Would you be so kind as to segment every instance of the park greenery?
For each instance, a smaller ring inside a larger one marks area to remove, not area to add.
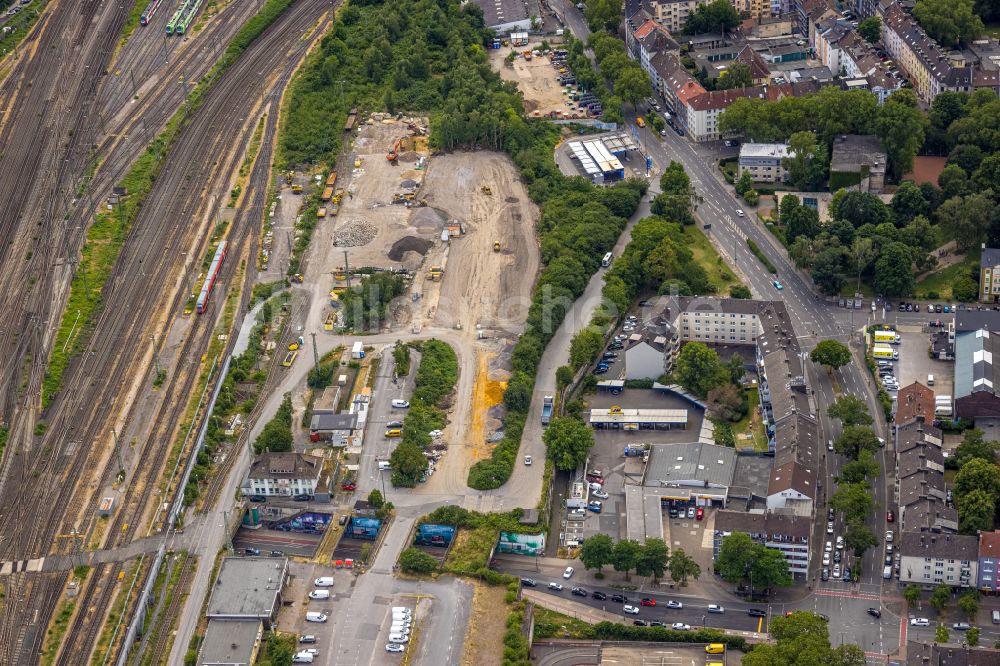
[[[410,400],[410,406],[403,421],[403,432],[401,440],[390,456],[393,486],[412,487],[422,478],[428,467],[428,461],[424,453],[433,443],[428,433],[433,430],[443,428],[446,422],[445,410],[458,377],[458,361],[454,350],[447,343],[434,339],[422,343],[420,362],[416,374],[413,394]]]
[[[680,550],[675,552],[676,560],[669,554],[669,548],[662,539],[651,538],[642,543],[634,540],[626,539],[615,542],[606,534],[601,533],[585,539],[581,545],[580,559],[586,569],[595,569],[600,573],[605,565],[609,565],[629,579],[631,570],[642,576],[650,576],[657,580],[663,577],[665,572],[669,569],[673,578],[679,582],[688,578],[697,579],[700,575],[700,567]]]
[[[917,0],[912,11],[913,16],[932,39],[944,47],[952,47],[960,45],[967,45],[982,35],[984,31],[983,20],[973,12],[974,0]]]
[[[742,661],[742,666],[767,666],[801,664],[822,664],[826,666],[864,666],[866,659],[864,652],[857,644],[846,643],[834,649],[830,643],[828,622],[816,613],[805,611],[797,611],[785,616],[774,617],[769,626],[770,636],[773,640],[769,642],[756,644],[750,652],[745,655]]]
[[[778,100],[744,99],[736,101],[719,117],[721,131],[762,141],[789,141],[793,155],[784,161],[794,188],[812,190],[822,187],[834,138],[844,134],[873,134],[879,137],[889,157],[890,175],[901,181],[888,205],[873,194],[842,189],[850,185],[845,174],[832,174],[828,185],[834,194],[829,207],[830,220],[821,226],[814,213],[789,194],[781,198],[777,230],[797,267],[809,270],[818,289],[830,296],[863,281],[878,293],[891,298],[919,295],[933,300],[940,296],[937,285],[922,292],[916,279],[934,271],[938,264],[937,248],[953,239],[959,253],[974,253],[984,241],[988,247],[1000,247],[1000,136],[995,130],[995,119],[1000,113],[1000,103],[994,90],[984,89],[971,93],[945,92],[935,97],[927,114],[920,109],[911,90],[898,90],[882,106],[866,91],[843,91],[827,86],[816,93]],[[936,185],[902,180],[918,154],[947,156],[947,163]],[[949,274],[947,287],[956,300],[974,301],[978,292],[978,261]],[[921,0],[917,7],[942,4]],[[962,3],[944,3],[958,11]]]
[[[652,95],[653,91],[649,76],[636,60],[629,56],[623,42],[615,35],[602,32],[592,34],[589,42],[597,61],[601,76],[607,81],[612,83],[613,95],[597,93],[602,100],[603,119],[608,122],[621,122],[619,116],[622,112],[622,103],[627,102],[637,108],[640,102]],[[594,89],[599,91],[600,87],[594,85]]]

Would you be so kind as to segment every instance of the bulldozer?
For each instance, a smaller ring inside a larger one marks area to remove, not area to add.
[[[496,252],[500,252],[501,250],[501,245],[500,241],[497,240],[493,242],[493,251]]]
[[[481,186],[481,192],[486,195],[492,195],[492,191],[490,187],[488,185],[485,185]]]
[[[290,279],[291,282],[300,284],[304,282],[304,278],[303,275],[297,273],[297,274],[292,275]]]
[[[439,266],[430,266],[428,273],[428,279],[437,282],[441,280],[443,276],[443,268]]]

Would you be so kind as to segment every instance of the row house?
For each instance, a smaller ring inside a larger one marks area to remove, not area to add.
[[[713,538],[713,559],[717,558],[723,542],[726,537],[735,532],[745,533],[755,540],[782,553],[789,565],[790,572],[796,577],[804,577],[808,576],[809,558],[809,536],[812,523],[808,517],[771,511],[743,511],[721,510],[716,513]]]
[[[880,4],[883,25],[882,40],[886,50],[906,76],[920,100],[929,104],[940,92],[970,92],[980,88],[988,88],[1000,92],[1000,72],[996,69],[985,69],[963,60],[953,60],[919,25],[916,20],[896,2]]]
[[[903,532],[900,542],[900,551],[901,555],[899,579],[901,583],[920,585],[930,588],[942,584],[954,587],[970,587],[978,582],[977,576],[979,559],[979,537],[970,535],[942,534],[915,532]]]
[[[826,19],[840,16],[832,0],[797,0],[794,12],[797,32],[805,38],[810,47],[816,48],[814,40],[818,24]]]
[[[884,103],[890,94],[902,87],[903,81],[893,76],[870,44],[846,20],[838,18],[825,18],[818,24],[813,40],[813,46],[816,56],[830,71],[835,76],[842,76],[848,79],[846,87],[870,90],[878,99],[880,104]]]

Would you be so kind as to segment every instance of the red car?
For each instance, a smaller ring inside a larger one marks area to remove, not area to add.
[[[702,508],[698,508],[696,514],[696,520],[702,520],[704,516],[704,511]]]
[[[586,476],[588,482],[592,483],[596,483],[603,486],[605,481],[602,477],[592,476]]]
[[[342,483],[342,490],[347,491],[354,491],[356,488],[356,484],[352,481],[346,481]]]
[[[894,513],[894,512],[890,510],[891,511],[887,511],[886,518],[887,522],[889,523],[893,523],[895,518]]]
[[[651,598],[642,598],[640,602],[641,606],[646,606],[655,607],[656,603],[655,599]]]

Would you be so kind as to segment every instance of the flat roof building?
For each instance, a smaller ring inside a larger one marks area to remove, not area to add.
[[[612,409],[590,409],[590,423],[594,428],[631,430],[646,429],[685,429],[688,421],[688,411],[684,409]]]
[[[281,605],[283,587],[288,575],[288,558],[240,557],[225,557],[222,562],[209,602],[206,615],[211,620],[259,620],[266,628],[270,627]]]
[[[197,666],[250,666],[255,663],[259,652],[264,627],[260,620],[210,620],[199,650]]]
[[[691,443],[687,444],[657,444],[650,447],[648,460],[642,482],[645,487],[659,492],[661,499],[683,501],[692,501],[701,506],[725,506],[729,488],[733,484],[736,467],[736,452],[733,448],[712,444]]]

